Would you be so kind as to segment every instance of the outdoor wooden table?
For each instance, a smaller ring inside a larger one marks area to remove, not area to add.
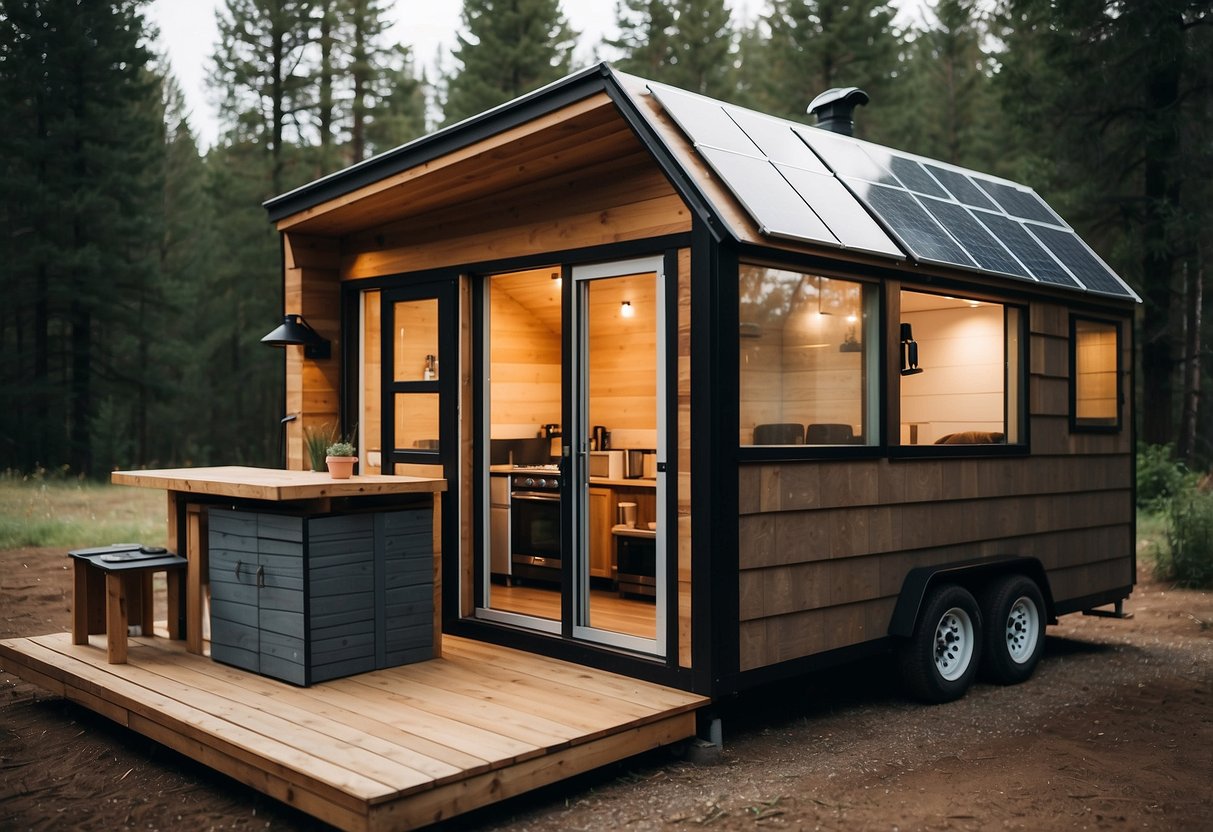
[[[140,487],[167,490],[168,548],[185,554],[187,561],[185,620],[186,647],[191,653],[203,653],[202,618],[207,549],[204,509],[206,505],[224,505],[250,508],[289,505],[317,513],[328,512],[335,502],[352,505],[374,498],[385,499],[397,495],[430,495],[447,490],[445,479],[381,475],[355,476],[345,480],[335,480],[327,473],[235,466],[128,471],[112,472],[112,483]],[[434,594],[436,650],[440,635],[440,571],[436,563]]]

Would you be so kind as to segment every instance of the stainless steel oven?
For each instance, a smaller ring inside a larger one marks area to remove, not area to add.
[[[513,578],[559,583],[561,566],[560,487],[559,469],[555,466],[537,466],[533,468],[516,468],[512,478],[510,498],[510,544]]]

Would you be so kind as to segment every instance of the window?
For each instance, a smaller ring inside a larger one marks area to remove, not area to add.
[[[1118,364],[1119,346],[1119,326],[1114,323],[1074,318],[1071,321],[1072,360],[1071,365],[1071,411],[1073,415],[1073,427],[1079,429],[1119,429],[1120,396]]]
[[[739,276],[740,445],[825,446],[874,445],[878,443],[878,292],[875,286],[859,282],[742,263]]]
[[[900,440],[901,446],[1020,444],[1022,440],[1022,378],[1023,358],[1022,313],[1018,308],[995,303],[909,291],[900,292],[901,317]]]

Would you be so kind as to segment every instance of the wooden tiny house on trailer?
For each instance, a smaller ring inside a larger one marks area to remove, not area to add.
[[[141,633],[122,663],[108,662],[104,629],[82,613],[72,633],[0,641],[3,667],[346,830],[419,827],[694,734],[697,709],[751,686],[882,651],[895,653],[911,694],[932,702],[962,696],[980,666],[997,683],[1026,680],[1041,654],[1045,624],[1063,614],[1122,604],[1134,585],[1132,292],[1032,190],[1012,182],[749,111],[617,72],[604,64],[268,202],[283,237],[286,323],[266,339],[305,346],[286,350],[287,467],[115,472],[116,482],[168,491],[168,545],[186,556],[184,617],[163,629],[185,645]],[[305,430],[355,431],[360,471],[349,481],[305,471]],[[822,124],[847,125],[856,90],[825,94]],[[202,627],[209,575],[209,643]]]
[[[627,75],[604,64],[273,200],[266,205],[284,240],[287,312],[300,314],[336,347],[328,360],[287,359],[289,465],[302,467],[304,427],[358,425],[362,473],[433,473],[453,484],[442,498],[443,626],[446,632],[568,659],[712,696],[899,644],[927,651],[939,678],[917,693],[938,700],[962,693],[981,647],[1003,656],[1008,681],[1031,671],[1047,619],[1124,600],[1134,584],[1131,382],[1134,294],[1033,191],[1015,183],[749,111]],[[963,588],[938,611],[941,586]]]

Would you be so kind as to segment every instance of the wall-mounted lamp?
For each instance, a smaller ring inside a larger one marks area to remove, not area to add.
[[[913,337],[911,323],[900,323],[901,366],[900,372],[902,376],[917,374],[924,371],[918,367],[918,346]]]
[[[855,328],[853,325],[838,348],[840,353],[857,353],[862,352],[863,348],[856,338]]]
[[[634,317],[635,311],[630,301],[625,300],[621,303],[620,314],[622,318],[630,318]]]
[[[300,345],[304,346],[304,356],[309,359],[322,360],[331,358],[331,342],[321,336],[304,321],[300,314],[287,314],[280,325],[261,339],[262,343],[272,346],[281,347]]]

